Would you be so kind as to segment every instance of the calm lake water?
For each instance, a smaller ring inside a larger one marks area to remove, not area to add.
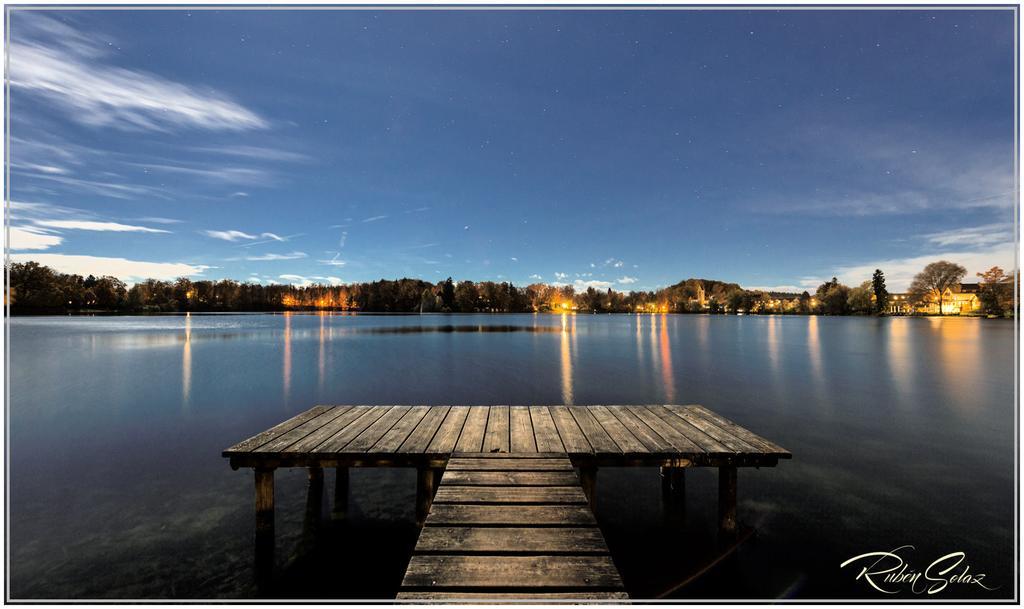
[[[739,517],[760,533],[727,562],[676,596],[695,598],[883,598],[839,563],[855,555],[913,545],[904,555],[916,571],[949,552],[964,551],[972,573],[983,573],[991,592],[971,584],[952,585],[933,597],[1011,598],[1014,594],[1015,336],[1013,322],[980,319],[673,316],[435,315],[413,316],[281,315],[14,318],[10,323],[9,484],[9,591],[13,598],[187,598],[252,597],[253,480],[250,471],[231,471],[220,450],[318,403],[373,404],[584,404],[700,403],[783,445],[795,455],[775,468],[739,470]],[[386,598],[394,594],[414,540],[414,472],[402,468],[354,470],[349,522],[326,527],[316,545],[300,553],[305,483],[302,469],[277,474],[279,597]],[[662,509],[657,469],[608,468],[599,472],[597,515],[631,594],[648,598],[673,586],[715,544],[716,478],[711,470],[687,474],[686,513]]]

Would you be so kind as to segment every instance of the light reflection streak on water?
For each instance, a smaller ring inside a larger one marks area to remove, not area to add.
[[[186,313],[184,333],[184,342],[182,356],[182,393],[183,405],[189,405],[192,383],[192,365],[191,342],[191,325],[192,319],[190,313]]]
[[[282,378],[284,400],[286,404],[290,393],[292,366],[291,339],[291,331],[292,313],[284,312],[285,322],[285,326],[283,336],[284,344],[283,349]]]
[[[568,315],[563,313],[561,316],[561,372],[562,398],[563,404],[570,405],[574,403],[572,369],[572,356],[571,352],[568,322]]]
[[[667,315],[662,313],[661,320],[659,338],[661,369],[666,399],[668,403],[675,403],[676,397],[676,392],[672,367],[671,348],[667,327]]]

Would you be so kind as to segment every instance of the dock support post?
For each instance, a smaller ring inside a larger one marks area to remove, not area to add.
[[[306,508],[303,522],[302,551],[306,552],[313,549],[321,527],[322,515],[324,475],[322,467],[308,467],[308,484]]]
[[[255,510],[256,514],[255,529],[255,564],[257,587],[261,590],[265,590],[269,585],[273,574],[275,542],[274,524],[274,468],[255,468]]]
[[[433,468],[425,467],[417,467],[417,474],[416,516],[417,525],[422,526],[425,521],[432,502],[434,491],[434,484],[435,472]]]
[[[335,468],[336,478],[334,490],[334,502],[331,517],[334,520],[341,520],[347,518],[348,508],[349,478],[349,468],[344,466],[339,466]]]
[[[736,537],[737,529],[737,468],[732,466],[719,467],[719,532],[721,537],[726,538]]]
[[[596,489],[597,467],[593,466],[580,466],[580,475],[581,485],[586,496],[591,510],[595,510],[596,504]]]
[[[682,498],[685,497],[685,468],[675,467],[668,467],[662,466],[660,470],[662,492],[665,499],[672,497]]]

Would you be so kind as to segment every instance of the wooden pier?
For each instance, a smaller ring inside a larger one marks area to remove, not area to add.
[[[233,468],[254,468],[256,488],[256,562],[258,578],[267,579],[274,563],[274,469],[285,467],[309,468],[311,495],[323,492],[323,467],[336,469],[334,515],[347,513],[348,467],[415,467],[417,471],[417,521],[424,526],[400,593],[400,599],[455,599],[459,598],[622,599],[624,591],[591,510],[598,468],[610,466],[660,467],[664,487],[682,493],[685,467],[716,467],[719,471],[719,534],[726,539],[737,534],[736,502],[738,467],[770,467],[791,456],[787,450],[700,406],[650,405],[646,406],[317,406],[223,451]]]

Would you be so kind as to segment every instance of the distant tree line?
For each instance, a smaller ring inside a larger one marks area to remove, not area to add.
[[[841,284],[834,278],[818,287],[814,295],[746,290],[734,283],[692,278],[658,290],[621,292],[591,287],[577,292],[574,286],[537,283],[521,287],[508,282],[443,280],[437,283],[407,278],[348,284],[339,286],[244,283],[228,279],[194,281],[184,277],[172,281],[146,280],[130,286],[116,277],[64,274],[34,262],[10,263],[7,296],[13,313],[52,313],[78,311],[133,312],[187,312],[271,311],[313,309],[346,310],[370,312],[574,312],[609,313],[635,312],[785,314],[885,314],[889,296],[882,271],[876,270],[871,280],[852,288]],[[941,298],[945,288],[959,283],[967,271],[942,261],[928,266],[915,280],[912,291],[915,299]],[[980,297],[985,313],[1000,314],[1012,308],[1012,278],[996,267],[981,275]]]

